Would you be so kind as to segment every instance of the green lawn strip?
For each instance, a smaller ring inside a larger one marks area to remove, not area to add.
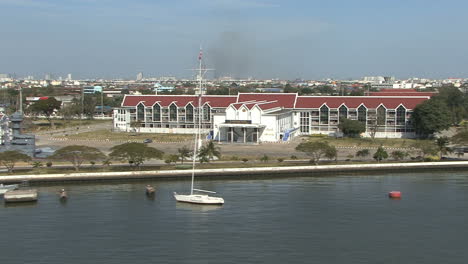
[[[44,120],[32,121],[32,124],[27,128],[24,131],[29,133],[34,132],[39,132],[64,129],[72,127],[80,127],[93,125],[98,124],[106,123],[110,123],[113,121],[111,120],[95,120],[97,119],[89,120],[68,120],[56,119],[58,120],[53,120],[55,128],[53,129],[51,128],[50,123],[46,120]]]
[[[98,140],[121,141],[140,141],[146,139],[151,139],[155,142],[178,142],[185,141],[193,139],[193,136],[189,134],[152,134],[138,133],[118,132],[114,132],[104,129],[100,130],[71,134],[71,133],[65,136],[58,136],[55,138],[61,138],[81,140],[86,140],[93,139]]]
[[[344,138],[322,137],[309,137],[304,140],[315,141],[327,141],[336,147],[347,147],[370,148],[377,148],[382,145],[385,148],[412,148],[410,147],[419,140],[413,139],[403,139],[383,138],[375,139],[373,140],[369,138]]]

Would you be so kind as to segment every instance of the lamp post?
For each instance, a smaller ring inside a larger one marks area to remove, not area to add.
[[[103,120],[104,118],[104,108],[103,99],[103,95],[104,87],[102,87],[101,90],[101,113]]]

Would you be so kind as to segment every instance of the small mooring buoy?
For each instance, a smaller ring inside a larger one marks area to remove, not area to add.
[[[398,199],[402,198],[401,197],[401,192],[399,191],[392,191],[388,193],[389,198]]]
[[[149,195],[153,195],[155,192],[155,188],[153,187],[154,186],[148,185],[146,187],[146,194]]]
[[[60,198],[61,200],[65,200],[69,197],[67,197],[67,194],[65,190],[66,189],[61,189],[59,193],[60,193]]]

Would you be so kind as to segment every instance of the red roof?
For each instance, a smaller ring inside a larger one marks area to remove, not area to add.
[[[290,94],[276,93],[241,93],[237,96],[221,96],[207,95],[202,97],[202,104],[208,103],[211,107],[218,108],[225,108],[232,104],[237,110],[243,105],[250,109],[257,105],[264,110],[280,107],[288,109],[297,108],[318,108],[325,104],[331,108],[338,108],[343,104],[350,108],[356,108],[363,104],[368,108],[375,108],[382,104],[389,109],[395,109],[401,104],[408,109],[413,109],[417,105],[430,98],[430,96],[415,96],[407,94],[404,96],[299,96],[294,93]],[[134,107],[141,102],[146,106],[151,106],[158,102],[162,107],[167,107],[173,102],[179,107],[185,107],[189,102],[198,108],[198,101],[197,96],[191,95],[126,95],[122,103],[122,107]]]
[[[194,95],[135,95],[126,95],[122,103],[122,107],[133,107],[137,105],[141,102],[146,106],[153,106],[157,102],[163,107],[167,107],[173,102],[179,107],[184,107],[190,103],[196,107],[198,107],[198,97]],[[224,107],[228,107],[230,104],[235,102],[237,98],[236,96],[202,96],[202,104],[208,103],[212,107],[218,108]]]
[[[335,96],[314,97],[304,96],[299,96],[296,104],[296,108],[320,108],[324,104],[331,108],[339,108],[343,104],[350,108],[358,108],[362,104],[369,108],[377,108],[381,103],[388,109],[395,109],[401,104],[408,109],[414,109],[414,107],[424,101],[429,99],[429,97],[373,97],[369,96],[365,97],[359,96],[351,96],[347,97]]]
[[[237,101],[238,103],[245,102],[250,102],[254,101],[255,103],[264,102],[272,102],[276,101],[276,105],[268,108],[278,107],[278,106],[286,108],[294,108],[295,102],[296,102],[297,94],[295,93],[239,93]],[[258,105],[262,108],[263,109],[262,105]]]

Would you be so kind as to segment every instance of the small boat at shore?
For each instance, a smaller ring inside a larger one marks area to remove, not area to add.
[[[38,195],[37,190],[33,189],[29,189],[31,190],[11,190],[5,193],[4,196],[4,201],[8,203],[13,202],[33,202],[37,201],[38,197]]]
[[[0,184],[0,195],[2,195],[6,193],[8,191],[14,190],[18,189],[18,184],[14,184],[8,185]]]

